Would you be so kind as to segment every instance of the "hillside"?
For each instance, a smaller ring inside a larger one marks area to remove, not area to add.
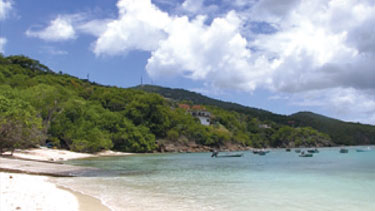
[[[145,85],[141,86],[134,87],[134,89],[141,90],[152,93],[156,93],[162,95],[163,97],[172,99],[178,102],[181,101],[189,101],[194,104],[200,104],[205,105],[216,106],[226,110],[234,111],[245,114],[250,115],[259,119],[259,120],[266,121],[264,120],[272,121],[278,123],[287,124],[287,116],[277,114],[261,109],[244,106],[236,103],[228,102],[223,101],[207,97],[199,93],[193,92],[187,90],[181,89],[174,89],[170,88],[151,85]]]
[[[222,100],[213,99],[197,93],[181,89],[174,89],[157,86],[146,85],[133,88],[153,93],[157,93],[165,97],[178,101],[190,101],[196,104],[210,105],[219,107],[226,110],[230,110],[249,115],[263,121],[271,121],[285,125],[290,125],[296,127],[311,127],[317,130],[328,134],[336,144],[352,145],[369,144],[375,144],[375,126],[367,125],[363,124],[346,122],[324,116],[310,112],[300,112],[289,116],[276,114],[265,110],[249,107],[234,103],[221,101]]]
[[[330,135],[334,142],[338,144],[354,145],[363,144],[375,144],[375,126],[356,123],[346,122],[324,116],[310,112],[300,112],[290,116],[289,119],[295,122],[296,126],[308,126]]]
[[[39,62],[24,56],[14,56],[4,57],[0,55],[0,155],[3,150],[13,150],[17,148],[25,148],[47,144],[53,147],[82,152],[96,152],[106,149],[129,152],[182,151],[206,151],[214,149],[227,150],[243,150],[249,147],[288,147],[303,146],[307,147],[336,145],[335,143],[355,144],[374,143],[374,126],[331,121],[311,115],[307,118],[300,114],[291,117],[274,114],[264,110],[251,108],[232,103],[215,100],[193,92],[150,86],[127,89],[101,85],[65,74],[55,72]],[[208,125],[203,125],[193,113],[198,112],[190,109],[197,108],[202,109],[209,114]],[[294,120],[296,124],[286,125]],[[328,128],[326,124],[333,125]],[[180,105],[185,102],[185,106]]]

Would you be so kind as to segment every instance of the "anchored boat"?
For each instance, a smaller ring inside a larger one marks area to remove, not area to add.
[[[212,157],[218,158],[233,157],[241,157],[245,154],[244,153],[228,154],[219,155],[219,152],[213,152],[211,156]]]
[[[367,152],[372,150],[370,149],[372,148],[368,147],[365,149],[356,149],[356,152]]]
[[[341,148],[340,151],[340,153],[348,153],[349,150],[345,148]]]
[[[313,157],[313,153],[305,153],[303,150],[299,156],[300,157]]]
[[[319,153],[319,150],[316,148],[314,149],[307,150],[308,153]]]

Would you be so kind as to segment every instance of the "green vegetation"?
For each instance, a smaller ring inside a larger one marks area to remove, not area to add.
[[[352,145],[371,144],[375,144],[375,126],[356,123],[345,122],[309,112],[301,112],[289,116],[276,114],[263,110],[244,106],[234,103],[226,102],[206,97],[200,94],[180,89],[173,89],[156,86],[146,85],[144,86],[139,86],[134,88],[153,93],[157,93],[167,98],[173,99],[177,101],[181,101],[190,102],[194,104],[202,104],[215,106],[227,110],[236,111],[236,112],[250,116],[262,121],[269,122],[273,122],[278,124],[291,126],[295,128],[300,127],[310,127],[318,131],[328,134],[332,139],[335,144]]]
[[[294,114],[290,117],[293,122],[295,122],[295,125],[303,127],[305,126],[309,126],[322,132],[329,134],[332,139],[336,144],[343,145],[358,145],[362,144],[364,145],[371,144],[375,144],[375,126],[367,125],[356,123],[345,122],[316,114],[309,112],[301,112]]]
[[[162,145],[166,143],[179,144],[193,143],[199,146],[213,147],[236,146],[268,147],[293,146],[302,145],[306,146],[327,145],[332,144],[329,132],[320,130],[328,134],[318,132],[315,127],[290,127],[283,123],[289,121],[287,117],[270,113],[262,110],[249,108],[234,104],[216,101],[200,95],[198,99],[194,99],[195,93],[189,93],[187,98],[183,98],[186,91],[178,90],[175,95],[165,96],[136,89],[125,89],[101,85],[60,73],[55,73],[45,66],[36,61],[23,56],[14,56],[6,57],[0,56],[0,152],[17,148],[26,148],[49,143],[58,148],[64,148],[81,152],[96,152],[106,149],[133,152],[151,152],[161,150]],[[210,126],[201,125],[198,119],[194,117],[186,110],[177,106],[183,101],[192,104],[203,104],[212,115]],[[374,132],[374,127],[363,127],[367,129],[358,137],[367,137],[367,132]],[[374,143],[374,139],[369,139],[370,143]],[[362,124],[357,126],[362,129]]]
[[[41,123],[41,118],[37,117],[36,112],[32,106],[28,103],[15,97],[12,93],[5,93],[0,95],[0,153],[2,153],[4,149],[11,150],[12,154],[15,148],[25,148],[32,147],[39,143],[43,138],[42,128]],[[6,97],[3,95],[7,95]]]

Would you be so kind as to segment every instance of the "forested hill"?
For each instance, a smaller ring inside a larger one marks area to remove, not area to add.
[[[310,112],[300,112],[287,117],[291,120],[294,121],[296,126],[308,126],[316,129],[322,132],[329,134],[334,141],[338,144],[347,144],[351,145],[364,144],[375,144],[375,126],[357,123],[347,122],[342,121],[324,116]]]
[[[132,88],[127,89],[101,85],[65,74],[55,72],[39,62],[24,56],[13,56],[5,57],[0,54],[0,152],[17,148],[24,148],[47,144],[59,148],[66,148],[74,151],[87,152],[96,152],[105,149],[133,152],[178,151],[207,151],[215,148],[222,150],[238,150],[250,147],[286,147],[303,146],[307,147],[336,145],[335,143],[353,144],[374,143],[375,127],[344,123],[337,125],[333,122],[333,126],[321,129],[313,129],[319,127],[321,119],[313,118],[305,118],[300,115],[290,117],[273,114],[263,110],[244,107],[240,105],[222,102],[215,104],[213,100],[191,92],[190,102],[185,99],[154,93]],[[209,126],[202,125],[199,119],[191,114],[198,112],[194,108],[202,109],[210,113]],[[337,130],[342,124],[346,127],[345,131]],[[345,139],[340,138],[341,132],[345,135]],[[200,96],[200,100],[194,100],[195,96]],[[290,120],[294,120],[296,124],[291,124]]]
[[[230,110],[249,115],[263,121],[272,121],[279,124],[288,125],[295,127],[310,127],[330,135],[334,142],[338,144],[348,144],[352,145],[363,144],[375,144],[375,126],[357,123],[346,122],[324,116],[310,112],[301,112],[287,116],[273,113],[265,110],[249,107],[234,103],[213,99],[197,93],[181,89],[174,89],[151,85],[136,86],[133,88],[153,93],[157,93],[165,97],[178,101],[189,101],[195,104],[202,104],[216,106],[226,110]]]
[[[134,89],[137,89],[152,93],[156,93],[161,95],[166,98],[172,99],[178,102],[181,101],[185,101],[189,103],[206,105],[215,106],[219,107],[223,109],[251,115],[263,121],[267,120],[283,124],[287,124],[287,116],[277,114],[261,109],[244,106],[236,103],[228,102],[223,101],[207,97],[199,93],[193,92],[187,90],[181,89],[174,89],[170,88],[151,85],[143,85],[141,86],[134,87]]]

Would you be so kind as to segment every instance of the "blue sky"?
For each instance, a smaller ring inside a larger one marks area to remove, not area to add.
[[[280,114],[290,114],[300,111],[311,111],[343,120],[375,124],[375,17],[375,3],[371,0],[317,0],[313,1],[293,0],[182,0],[178,1],[166,0],[84,0],[80,1],[68,0],[61,1],[41,0],[26,1],[8,0],[0,0],[0,51],[5,55],[22,54],[38,60],[55,71],[61,71],[84,79],[90,74],[90,80],[103,84],[127,87],[138,85],[142,76],[145,83],[175,88],[182,88],[199,92],[210,97],[268,110]]]

